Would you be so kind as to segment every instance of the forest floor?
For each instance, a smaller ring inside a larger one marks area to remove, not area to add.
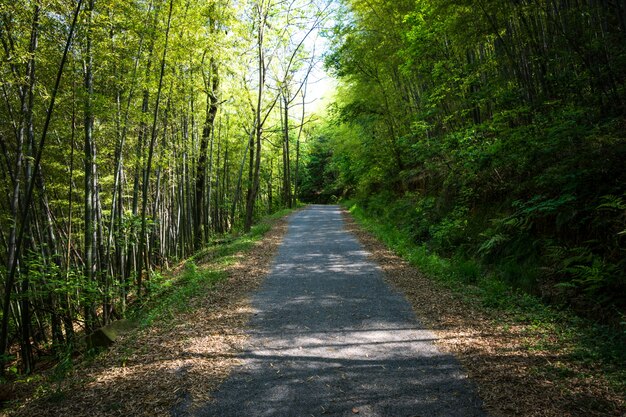
[[[545,325],[498,310],[485,308],[478,299],[460,293],[424,275],[416,268],[395,254],[354,220],[347,211],[343,214],[351,232],[355,234],[384,271],[387,280],[407,296],[418,318],[437,335],[436,343],[441,350],[454,354],[461,362],[476,385],[488,414],[495,416],[557,416],[626,416],[625,394],[619,392],[604,375],[601,367],[596,362],[578,359],[570,340],[565,343]]]
[[[10,409],[0,410],[0,415],[28,417],[46,415],[89,416],[167,416],[178,409],[191,410],[209,400],[210,395],[240,362],[237,355],[245,344],[247,324],[253,313],[248,297],[262,282],[286,230],[286,219],[275,220],[271,229],[248,249],[229,256],[197,261],[199,269],[214,270],[224,273],[224,278],[206,285],[206,291],[199,291],[182,311],[171,311],[121,338],[111,349],[75,365],[67,377],[55,379],[52,375],[36,378],[16,386],[19,398]],[[387,280],[407,296],[419,320],[436,334],[439,349],[456,355],[475,383],[488,413],[494,416],[625,416],[626,410],[623,395],[616,391],[593,363],[582,364],[573,358],[571,346],[565,344],[555,349],[554,336],[535,324],[483,308],[480,304],[426,277],[415,268],[394,254],[362,227],[346,212],[344,216],[349,231],[355,234],[384,272]]]
[[[177,405],[186,409],[207,401],[209,392],[213,392],[239,361],[236,356],[246,338],[245,332],[246,324],[252,314],[248,296],[263,280],[286,230],[286,220],[282,218],[271,222],[262,238],[227,256],[216,256],[211,259],[196,259],[198,270],[222,274],[223,278],[216,281],[207,280],[206,288],[200,288],[192,298],[184,300],[184,308],[173,306],[165,312],[160,311],[151,323],[123,336],[109,350],[75,365],[70,374],[55,381],[54,375],[44,375],[14,387],[18,397],[12,409],[0,410],[0,415],[29,417],[34,416],[169,416]]]

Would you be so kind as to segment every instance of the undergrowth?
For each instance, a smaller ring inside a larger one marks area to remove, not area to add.
[[[390,221],[379,216],[372,216],[355,201],[343,201],[345,205],[360,224],[397,254],[419,268],[421,272],[487,313],[503,327],[522,323],[536,336],[529,339],[527,349],[565,352],[570,362],[591,367],[599,367],[618,392],[626,392],[626,331],[603,325],[579,316],[565,308],[546,305],[541,299],[512,284],[502,274],[502,270],[491,271],[478,260],[458,253],[448,257],[440,255],[423,243],[416,243],[410,233],[397,227]],[[509,267],[521,269],[523,265],[512,265]],[[568,369],[561,369],[559,373],[567,374]]]
[[[222,291],[214,287],[221,281],[227,279],[229,273],[227,267],[237,263],[272,227],[276,220],[288,214],[291,210],[283,210],[260,220],[249,232],[244,234],[238,233],[217,238],[206,247],[170,270],[162,273],[154,273],[147,282],[147,294],[142,300],[133,302],[126,313],[131,330],[124,336],[125,340],[117,345],[112,357],[107,358],[103,348],[85,350],[79,356],[74,350],[69,350],[49,370],[12,381],[11,389],[18,394],[9,401],[0,402],[0,416],[5,411],[14,412],[26,401],[33,403],[55,404],[67,401],[69,391],[82,386],[92,379],[91,368],[95,365],[112,360],[123,367],[134,358],[146,354],[151,348],[144,342],[139,341],[146,337],[143,331],[161,333],[173,330],[189,318],[184,313],[193,313],[205,300],[205,294],[213,290]]]
[[[226,268],[236,262],[236,255],[251,249],[255,242],[262,238],[272,227],[272,222],[288,214],[291,210],[281,210],[260,220],[248,233],[227,235],[213,242],[181,263],[181,267],[161,273],[154,272],[147,283],[148,295],[140,302],[133,303],[127,312],[127,319],[144,328],[158,324],[166,326],[172,322],[176,315],[190,311],[193,307],[192,300],[207,292],[222,280],[227,278]],[[74,350],[69,350],[62,355],[48,374],[29,375],[13,382],[21,387],[30,384],[36,385],[34,397],[54,397],[62,394],[59,387],[65,378],[72,373],[77,359]],[[79,360],[86,366],[99,360],[102,348],[83,351]],[[136,333],[130,333],[127,337],[132,338],[136,337]],[[131,356],[133,352],[128,350],[124,355]]]
[[[272,221],[281,218],[293,210],[285,209],[274,213],[264,218],[251,228],[250,232],[243,234],[237,234],[229,235],[218,240],[197,252],[185,261],[180,271],[163,274],[155,274],[150,281],[150,298],[142,304],[138,304],[130,314],[131,319],[135,320],[143,326],[148,326],[157,321],[164,321],[171,320],[176,314],[185,312],[191,307],[190,300],[201,295],[227,276],[224,268],[234,263],[236,254],[247,251],[266,233],[270,230]]]

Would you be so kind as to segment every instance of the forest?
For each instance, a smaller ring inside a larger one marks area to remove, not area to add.
[[[333,32],[331,50],[324,59],[329,70],[339,81],[336,96],[308,143],[307,170],[299,197],[306,200],[324,202],[348,199],[374,221],[394,226],[398,245],[417,244],[426,252],[450,259],[459,265],[461,281],[475,285],[486,273],[493,280],[614,328],[618,333],[626,331],[626,78],[626,5],[620,1],[554,0],[529,0],[511,1],[467,0],[391,1],[347,0]]]
[[[297,1],[106,0],[48,1],[0,2],[0,22],[2,103],[0,107],[0,186],[5,197],[0,202],[1,291],[0,370],[3,374],[30,373],[41,356],[71,357],[79,337],[124,316],[130,305],[150,296],[163,271],[228,233],[247,232],[260,216],[295,203],[302,132],[310,119],[306,106],[307,79],[322,62],[314,46],[330,6],[322,2]]]
[[[341,0],[132,0],[31,0],[0,3],[1,80],[0,129],[0,186],[7,197],[0,200],[0,304],[0,372],[4,375],[32,373],[40,357],[70,357],[80,336],[120,318],[159,287],[163,271],[231,234],[244,233],[263,215],[304,203],[348,202],[422,248],[463,265],[463,280],[473,284],[485,276],[624,333],[626,318],[626,6],[621,1],[603,0]],[[315,76],[322,62],[336,82],[333,98],[317,114],[310,111]]]

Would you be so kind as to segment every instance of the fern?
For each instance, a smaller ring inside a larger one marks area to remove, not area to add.
[[[500,233],[496,233],[481,244],[478,249],[477,252],[482,255],[488,255],[493,253],[510,240],[510,236]]]

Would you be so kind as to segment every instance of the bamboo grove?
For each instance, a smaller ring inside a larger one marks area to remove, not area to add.
[[[500,281],[559,305],[568,306],[601,322],[623,327],[626,310],[626,124],[626,5],[620,0],[460,0],[344,0],[343,18],[335,25],[332,50],[325,62],[340,80],[337,97],[311,146],[302,198],[325,201],[343,194],[355,199],[372,217],[394,225],[404,238],[446,258],[453,257],[466,270],[459,272],[471,284],[484,279],[486,271],[497,278],[485,285],[500,286]]]
[[[34,0],[0,3],[1,80],[0,131],[0,186],[7,197],[0,200],[1,296],[0,371],[17,364],[22,372],[31,372],[38,356],[71,354],[79,333],[86,333],[124,315],[129,301],[143,298],[150,292],[152,275],[207,245],[213,237],[234,230],[248,230],[259,215],[294,204],[299,162],[299,145],[305,120],[306,82],[317,61],[310,39],[317,36],[328,6],[314,1],[154,0]]]

